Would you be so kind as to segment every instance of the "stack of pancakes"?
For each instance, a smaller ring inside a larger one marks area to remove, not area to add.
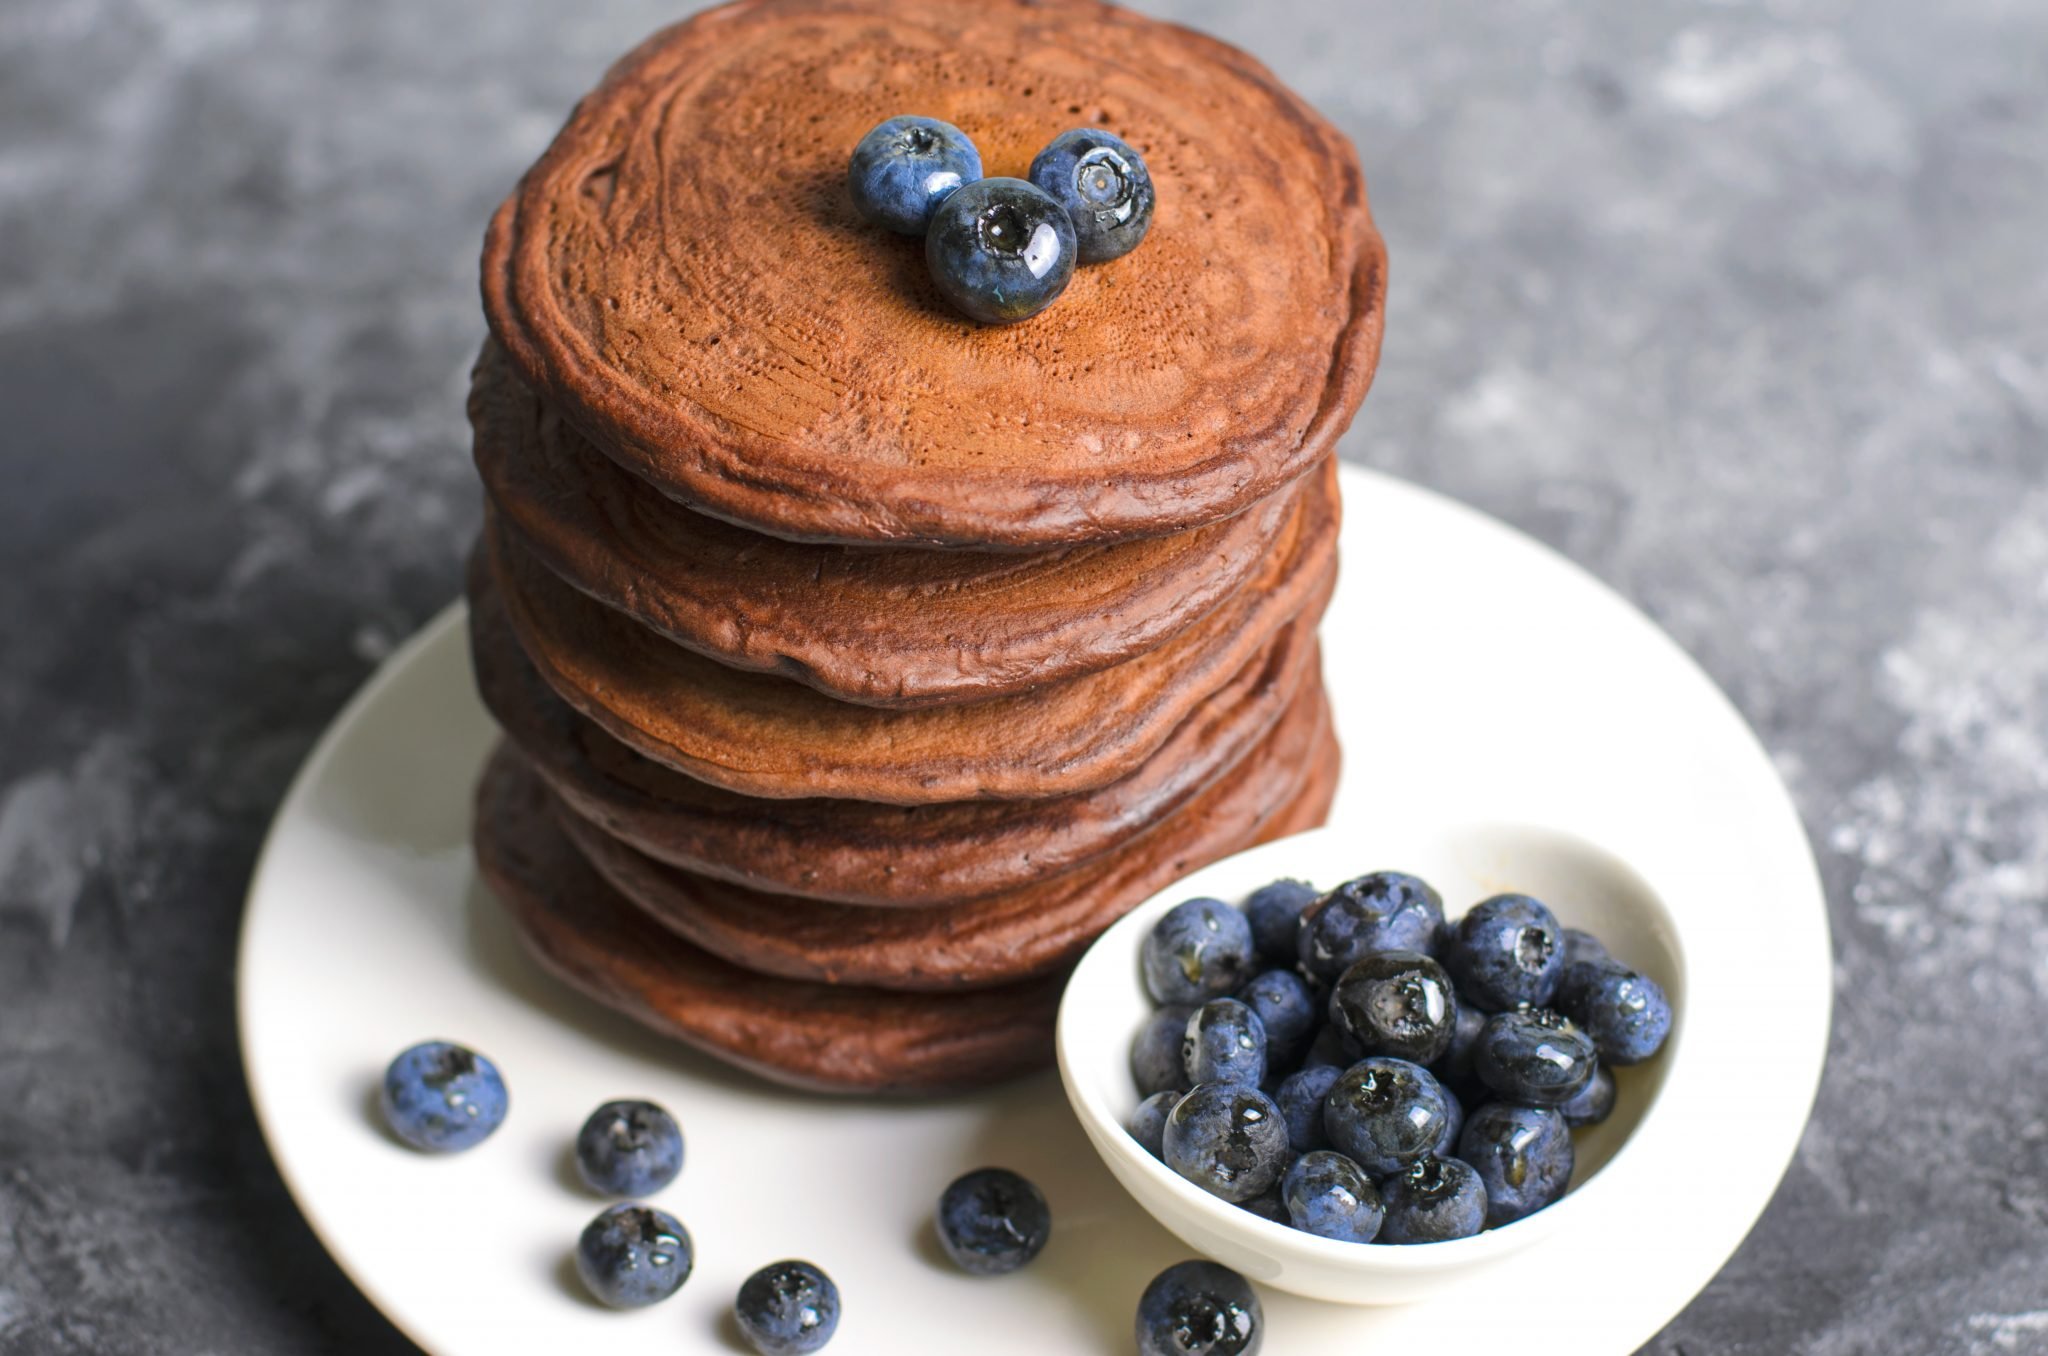
[[[483,264],[491,338],[476,368],[469,411],[489,509],[468,577],[477,682],[507,736],[479,788],[478,861],[533,953],[575,986],[665,1032],[780,1081],[841,1090],[921,1090],[990,1081],[1043,1062],[1063,973],[1104,926],[1197,865],[1322,820],[1338,771],[1314,632],[1335,583],[1338,506],[1333,445],[1362,399],[1378,354],[1386,266],[1350,145],[1252,60],[1201,35],[1082,0],[745,0],[660,33],[608,74],[493,220]],[[867,127],[901,111],[947,118],[974,136],[992,173],[1017,173],[1050,136],[1077,122],[1108,126],[1147,153],[1160,198],[1153,232],[1132,256],[1081,272],[1057,306],[1023,326],[984,329],[946,310],[923,273],[919,247],[861,224],[843,189],[845,156]]]

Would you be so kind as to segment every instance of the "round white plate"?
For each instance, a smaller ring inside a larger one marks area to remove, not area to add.
[[[659,1351],[745,1351],[725,1314],[740,1280],[766,1261],[805,1256],[833,1273],[846,1300],[834,1354],[1129,1352],[1134,1302],[1147,1280],[1189,1251],[1133,1204],[1088,1145],[1052,1072],[976,1097],[912,1104],[818,1098],[772,1090],[656,1039],[553,983],[526,959],[477,883],[468,859],[469,790],[494,732],[473,691],[458,608],[449,610],[392,658],[328,730],[284,801],[252,883],[241,942],[239,1001],[244,1058],[255,1107],[282,1174],[317,1234],[357,1284],[399,1327],[436,1356],[559,1353],[642,1339]],[[1824,1060],[1832,972],[1824,902],[1799,822],[1762,749],[1713,685],[1650,623],[1577,568],[1477,513],[1391,479],[1346,468],[1345,577],[1323,628],[1326,671],[1348,760],[1333,825],[1358,837],[1361,870],[1377,868],[1374,825],[1430,819],[1549,823],[1609,847],[1655,882],[1684,882],[1688,945],[1753,945],[1769,964],[1750,997],[1776,1012],[1778,1036],[1737,1105],[1696,1107],[1715,1190],[1688,1194],[1685,1211],[1640,1211],[1621,1267],[1604,1266],[1553,1324],[1508,1270],[1474,1292],[1396,1308],[1350,1309],[1267,1292],[1268,1352],[1393,1349],[1408,1334],[1451,1354],[1514,1333],[1521,1353],[1623,1354],[1642,1344],[1708,1282],[1764,1208],[1794,1151]],[[679,1114],[689,1142],[683,1177],[657,1198],[693,1231],[698,1270],[675,1301],[627,1316],[600,1310],[583,1296],[566,1257],[598,1202],[576,1186],[565,1149],[588,1110],[617,1096],[651,1096]],[[478,1150],[443,1160],[406,1151],[378,1125],[372,1093],[385,1062],[402,1047],[431,1036],[466,1041],[498,1061],[512,1090],[509,1122]],[[1031,1269],[1002,1280],[970,1280],[945,1264],[927,1224],[932,1201],[954,1174],[983,1164],[1007,1164],[1040,1182],[1056,1210],[1055,1239]]]

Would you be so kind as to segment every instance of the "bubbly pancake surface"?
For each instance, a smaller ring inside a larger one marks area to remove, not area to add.
[[[787,542],[686,510],[611,462],[519,380],[495,343],[479,359],[469,399],[475,461],[500,521],[564,580],[687,647],[730,666],[782,675],[845,701],[884,706],[906,706],[999,695],[1111,665],[1155,647],[1211,611],[1259,567],[1285,525],[1290,499],[1277,494],[1231,519],[1167,536],[1110,545],[1081,545],[1027,553],[865,547]]]
[[[1332,449],[1370,384],[1383,325],[1385,263],[1354,152],[1343,136],[1246,54],[1192,31],[1084,0],[742,0],[659,33],[613,68],[494,217],[483,267],[487,318],[520,374],[609,455],[682,502],[764,532],[807,540],[1033,547],[1171,533],[1238,513],[1304,473]],[[1038,148],[1073,125],[1106,126],[1144,152],[1159,194],[1157,216],[1145,243],[1121,260],[1081,269],[1056,305],[1019,326],[977,326],[947,308],[928,279],[920,243],[861,223],[843,184],[850,149],[875,122],[907,110],[953,121],[977,142],[989,175],[1022,175]]]

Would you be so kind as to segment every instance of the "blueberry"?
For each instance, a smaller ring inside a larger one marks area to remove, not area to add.
[[[1604,1122],[1612,1113],[1618,1093],[1612,1073],[1604,1065],[1597,1068],[1594,1075],[1574,1097],[1559,1108],[1568,1125],[1574,1129],[1593,1126]]]
[[[1562,935],[1566,967],[1582,962],[1607,960],[1611,958],[1605,945],[1589,932],[1575,928],[1563,928]]]
[[[947,1187],[938,1204],[936,1218],[938,1235],[947,1253],[961,1269],[973,1275],[988,1276],[1012,1272],[1031,1262],[1045,1246],[1051,1231],[1051,1213],[1045,1197],[1034,1184],[1014,1172],[1000,1168],[985,1168],[963,1175]]]
[[[1138,1303],[1136,1322],[1137,1356],[1256,1356],[1263,1339],[1262,1307],[1252,1287],[1240,1274],[1217,1263],[1191,1259],[1166,1269],[1149,1284]]]
[[[1292,1223],[1277,1185],[1258,1195],[1236,1204],[1239,1208],[1260,1218],[1292,1228]]]
[[[613,1308],[640,1308],[668,1299],[685,1283],[694,1267],[694,1251],[688,1231],[672,1216],[654,1207],[630,1203],[615,1205],[602,1212],[583,1229],[576,1248],[577,1270],[594,1296]]]
[[[1190,1084],[1237,1083],[1257,1086],[1264,1081],[1267,1064],[1267,1036],[1262,1022],[1254,1011],[1242,1002],[1228,998],[1214,1000],[1197,1009],[1186,1025],[1183,1046],[1183,1062]]]
[[[585,1122],[576,1140],[576,1161],[580,1176],[591,1189],[605,1195],[635,1197],[650,1195],[671,1183],[680,1172],[684,1157],[684,1140],[678,1124],[664,1108],[646,1101],[613,1101],[600,1106]]]
[[[838,1288],[825,1271],[804,1260],[783,1260],[757,1270],[742,1285],[735,1300],[734,1315],[743,1335],[761,1356],[797,1356],[818,1351],[831,1340],[839,1320],[841,1304]]]
[[[389,1128],[404,1142],[422,1151],[443,1153],[467,1150],[490,1136],[505,1119],[509,1103],[507,1087],[492,1061],[462,1046],[443,1041],[429,1041],[406,1049],[390,1063],[384,1077],[380,1103]]]
[[[1028,179],[1068,211],[1077,239],[1079,263],[1089,264],[1116,259],[1136,248],[1150,227],[1156,196],[1147,166],[1137,151],[1108,131],[1083,128],[1063,132],[1035,156],[1027,172]]]
[[[1590,1035],[1604,1061],[1614,1065],[1633,1065],[1653,1057],[1667,1038],[1672,1022],[1672,1009],[1661,987],[1653,980],[1612,960],[1571,967],[1561,987],[1559,1006]]]
[[[1325,1131],[1332,1145],[1377,1178],[1397,1172],[1432,1151],[1450,1114],[1448,1095],[1429,1071],[1411,1062],[1384,1056],[1371,1056],[1346,1069],[1325,1098]]]
[[[1435,950],[1437,931],[1443,917],[1442,900],[1432,888],[1416,877],[1396,872],[1376,872],[1338,886],[1302,915],[1297,940],[1297,958],[1303,970],[1313,977],[1330,982],[1363,956],[1375,951],[1398,950],[1429,953]]]
[[[1290,970],[1275,969],[1256,976],[1238,992],[1237,998],[1255,1013],[1263,1025],[1269,1046],[1269,1059],[1273,1062],[1285,1062],[1293,1059],[1305,1048],[1316,1024],[1316,1004],[1310,989],[1300,976]]]
[[[1598,1060],[1593,1040],[1565,1017],[1549,1009],[1533,1008],[1496,1014],[1488,1019],[1475,1053],[1475,1068],[1481,1080],[1501,1099],[1531,1106],[1560,1106],[1570,1101],[1592,1079]]]
[[[1560,927],[1551,911],[1539,901],[1524,895],[1499,895],[1478,903],[1460,920],[1441,959],[1457,984],[1459,996],[1485,1012],[1500,1012],[1525,1004],[1542,1006],[1553,997],[1563,966],[1563,945]]]
[[[1184,1069],[1182,1046],[1188,1021],[1195,1009],[1190,1006],[1178,1004],[1159,1009],[1140,1029],[1133,1041],[1130,1061],[1134,1081],[1141,1096],[1166,1091],[1184,1092],[1191,1086]]]
[[[1439,1157],[1450,1157],[1454,1155],[1466,1116],[1463,1100],[1448,1087],[1444,1087],[1445,1097],[1448,1114],[1443,1127],[1430,1152]]]
[[[1149,1096],[1139,1104],[1129,1123],[1129,1133],[1154,1157],[1163,1158],[1163,1137],[1167,1117],[1183,1095],[1180,1091],[1163,1091]]]
[[[926,235],[926,261],[938,289],[954,307],[973,320],[988,324],[1016,323],[1037,314],[1057,299],[1071,280],[1076,256],[1074,229],[1065,211],[1043,192],[1023,180],[991,177],[966,185],[936,205]]]
[[[1248,898],[1244,906],[1254,936],[1256,951],[1261,958],[1281,967],[1298,963],[1297,940],[1301,915],[1321,896],[1312,886],[1299,880],[1282,879],[1261,887]]]
[[[1343,1155],[1330,1150],[1316,1150],[1297,1159],[1284,1174],[1281,1191],[1292,1225],[1301,1231],[1330,1239],[1358,1243],[1370,1243],[1380,1230],[1384,1212],[1379,1191],[1359,1165]]]
[[[1575,1162],[1570,1130],[1558,1110],[1491,1102],[1471,1113],[1460,1139],[1458,1156],[1477,1172],[1487,1194],[1487,1226],[1492,1227],[1512,1222],[1550,1204],[1566,1192]]]
[[[1469,1080],[1476,1077],[1473,1063],[1479,1037],[1487,1021],[1487,1015],[1474,1007],[1461,1003],[1457,1008],[1456,1022],[1451,1040],[1431,1067],[1442,1080]]]
[[[1457,1029],[1458,1007],[1449,976],[1434,959],[1413,951],[1378,951],[1362,957],[1343,972],[1332,989],[1328,1007],[1331,1024],[1344,1032],[1355,1046],[1369,1053],[1389,1055],[1425,1065],[1435,1061],[1449,1046]]]
[[[963,185],[981,179],[983,163],[973,142],[955,126],[930,117],[900,116],[884,120],[863,137],[852,154],[846,179],[853,201],[865,219],[901,234],[924,235],[934,209]]]
[[[1236,991],[1254,974],[1251,926],[1244,914],[1217,899],[1197,898],[1183,902],[1167,913],[1147,936],[1140,952],[1145,985],[1157,1003],[1197,1005]]]
[[[1203,1084],[1188,1093],[1169,1114],[1163,1139],[1165,1162],[1179,1174],[1226,1201],[1239,1202],[1266,1191],[1276,1183],[1291,1157],[1287,1128],[1273,1099],[1254,1087],[1235,1084]]]
[[[1326,1025],[1319,1032],[1303,1061],[1302,1069],[1333,1067],[1341,1070],[1356,1062],[1363,1055],[1335,1025]]]
[[[1415,1244],[1446,1241],[1477,1235],[1486,1224],[1487,1198],[1484,1182],[1472,1167],[1459,1159],[1439,1155],[1424,1159],[1379,1184],[1386,1215],[1378,1238],[1382,1243]]]
[[[1297,1155],[1327,1147],[1328,1140],[1324,1127],[1324,1099],[1343,1072],[1343,1066],[1330,1064],[1306,1068],[1291,1075],[1280,1083],[1274,1097],[1287,1130],[1291,1151]]]

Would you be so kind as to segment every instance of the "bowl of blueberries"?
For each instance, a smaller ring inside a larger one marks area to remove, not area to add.
[[[1594,844],[1560,831],[1530,825],[1477,824],[1361,834],[1327,829],[1279,841],[1209,866],[1134,911],[1100,938],[1075,970],[1061,1005],[1057,1041],[1061,1079],[1086,1134],[1113,1174],[1158,1221],[1192,1247],[1256,1282],[1313,1298],[1356,1304],[1406,1303],[1441,1293],[1547,1239],[1566,1239],[1607,1200],[1646,1187],[1632,1170],[1681,1129],[1657,1118],[1658,1097],[1683,1055],[1684,944],[1679,922],[1636,870]]]

